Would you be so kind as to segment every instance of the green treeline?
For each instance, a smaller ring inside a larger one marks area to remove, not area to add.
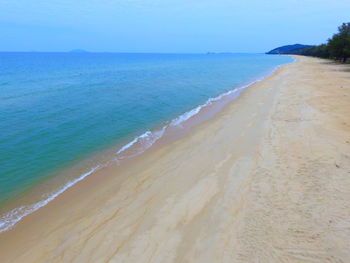
[[[343,62],[347,62],[350,57],[350,23],[344,23],[338,28],[338,32],[331,37],[326,44],[321,44],[321,45],[304,48],[298,51],[299,55],[313,56],[317,57],[334,59]]]

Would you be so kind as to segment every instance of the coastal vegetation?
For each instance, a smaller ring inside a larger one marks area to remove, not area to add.
[[[312,46],[301,45],[299,44],[280,47],[270,51],[266,54],[290,54],[310,56],[324,58],[328,58],[336,60],[342,62],[348,62],[350,58],[350,23],[344,23],[338,27],[338,32],[333,35],[326,43],[320,45]]]
[[[267,54],[296,54],[300,53],[301,50],[308,48],[315,47],[311,45],[296,44],[292,44],[294,45],[288,45],[279,47],[272,50],[266,53]]]

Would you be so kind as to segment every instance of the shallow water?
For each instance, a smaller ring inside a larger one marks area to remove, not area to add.
[[[129,54],[104,53],[0,53],[0,172],[0,206],[56,175],[62,170],[88,157],[114,145],[120,145],[115,154],[127,153],[130,146],[140,144],[143,149],[149,147],[163,135],[164,129],[150,132],[154,127],[160,127],[172,120],[172,125],[179,125],[185,120],[199,112],[198,106],[206,103],[210,99],[248,83],[269,72],[277,66],[292,61],[291,57],[256,54]],[[39,208],[47,203],[50,198],[45,198],[31,210]],[[70,183],[91,174],[88,170]],[[56,193],[60,193],[67,188],[66,183]]]

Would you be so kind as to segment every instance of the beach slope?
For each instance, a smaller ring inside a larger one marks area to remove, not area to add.
[[[123,169],[109,168],[100,172],[95,178],[77,185],[44,208],[26,218],[10,231],[0,234],[0,262],[211,262],[350,262],[350,67],[315,58],[297,57],[297,62],[281,67],[271,76],[245,90],[238,99],[228,105],[218,115],[194,128],[190,134],[176,141],[153,150],[134,161]]]

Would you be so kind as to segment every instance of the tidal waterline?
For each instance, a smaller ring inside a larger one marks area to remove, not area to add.
[[[177,116],[187,117],[182,113],[187,112],[197,113],[192,110],[213,98],[242,85],[282,64],[292,61],[291,57],[256,54],[159,54],[66,53],[0,53],[0,77],[1,101],[0,108],[2,132],[0,136],[1,149],[0,156],[0,202],[3,204],[21,194],[42,183],[65,168],[71,166],[87,157],[113,145],[124,145],[119,151],[132,143],[151,144],[163,133],[151,134],[147,132],[172,120],[182,121]],[[83,179],[100,164],[93,164],[90,170],[84,171],[76,180]],[[44,198],[41,205],[47,204]]]

